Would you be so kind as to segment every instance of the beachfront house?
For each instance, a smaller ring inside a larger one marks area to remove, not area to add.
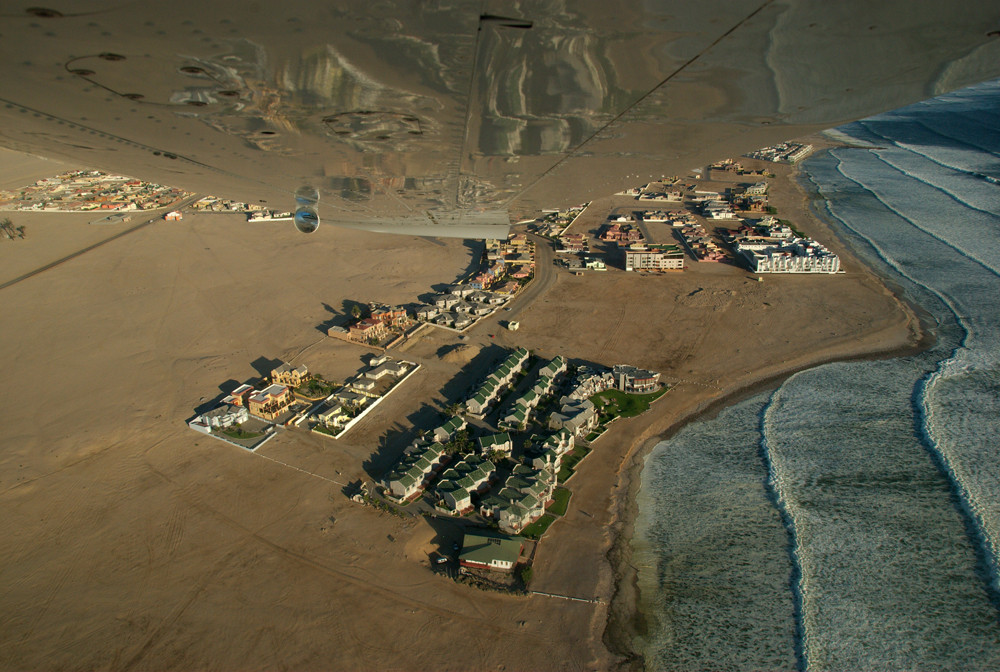
[[[520,559],[523,549],[523,542],[519,539],[497,534],[484,530],[480,532],[469,532],[465,534],[459,559],[461,566],[471,568],[504,571],[511,571]]]
[[[659,373],[645,370],[629,365],[615,365],[612,372],[615,380],[615,387],[622,391],[630,393],[648,393],[658,389]]]
[[[560,410],[552,413],[549,418],[549,428],[555,430],[566,430],[576,436],[581,436],[598,424],[598,416],[595,405],[588,399],[577,400],[564,397],[560,400],[561,404]]]

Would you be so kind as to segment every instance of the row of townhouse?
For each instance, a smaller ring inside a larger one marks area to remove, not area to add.
[[[467,426],[466,420],[460,416],[454,416],[440,426],[435,429],[430,433],[434,440],[442,443],[446,443],[452,440],[458,432],[464,430]]]
[[[441,474],[441,479],[437,484],[436,489],[441,501],[446,508],[458,514],[464,514],[472,509],[471,495],[487,491],[496,471],[496,467],[490,460],[471,453],[449,467]]]
[[[382,479],[382,484],[389,493],[401,500],[410,500],[419,495],[445,463],[447,459],[444,446],[439,442],[427,444],[416,443],[407,450],[399,461]]]
[[[531,414],[542,398],[552,390],[556,376],[564,372],[567,367],[565,359],[558,355],[546,365],[539,370],[538,375],[532,387],[526,390],[519,398],[514,401],[508,414],[502,418],[501,423],[511,428],[524,429],[530,418]]]
[[[582,436],[598,425],[599,420],[596,406],[588,399],[574,399],[564,396],[560,401],[560,409],[549,416],[548,427],[553,430],[561,430],[565,429],[576,436]]]
[[[689,248],[698,261],[722,261],[726,256],[701,225],[697,224],[690,224],[681,227],[680,232],[681,238]]]
[[[485,414],[488,408],[500,395],[513,380],[517,373],[521,370],[528,359],[530,354],[528,350],[522,347],[509,354],[504,360],[465,403],[466,411],[475,416],[481,416]]]
[[[404,329],[410,322],[410,318],[405,308],[398,306],[391,306],[372,302],[369,306],[369,316],[361,319],[349,327],[348,333],[352,340],[363,342],[385,338],[394,329]]]
[[[449,459],[445,450],[445,444],[452,440],[457,433],[467,427],[466,421],[461,416],[455,416],[427,434],[425,439],[419,439],[413,442],[396,465],[384,477],[382,483],[388,493],[405,500],[413,498],[427,486],[434,475]]]
[[[517,465],[499,491],[491,494],[482,501],[479,512],[485,517],[496,521],[502,531],[516,534],[543,514],[547,505],[551,502],[557,479],[555,473],[548,469],[538,469],[524,465]]]
[[[506,275],[506,267],[503,261],[499,261],[488,262],[488,266],[478,273],[467,283],[471,288],[481,290],[487,289],[494,285]]]
[[[393,359],[386,354],[372,356],[369,362],[369,368],[352,379],[346,381],[345,385],[331,395],[326,404],[315,416],[318,422],[329,429],[341,429],[365,407],[381,397],[375,391],[377,382],[387,376],[399,380],[416,367],[414,362]]]
[[[467,284],[452,286],[447,292],[439,294],[428,304],[420,306],[415,312],[416,318],[420,321],[461,329],[471,324],[478,318],[488,315],[510,299],[510,295],[475,288]]]
[[[615,382],[613,372],[606,370],[601,370],[595,371],[585,367],[579,367],[573,382],[573,390],[565,397],[573,400],[588,399],[595,394],[602,392],[615,386]]]
[[[558,473],[561,466],[561,461],[564,455],[573,449],[575,445],[575,437],[570,431],[564,428],[547,437],[543,437],[539,435],[534,435],[529,439],[532,446],[530,453],[531,466],[537,469],[545,468],[554,473]]]
[[[509,457],[513,451],[513,443],[510,434],[506,432],[480,437],[478,441],[481,453],[487,456],[494,452],[499,452]]]

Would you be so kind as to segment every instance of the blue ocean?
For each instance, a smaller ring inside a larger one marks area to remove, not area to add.
[[[818,214],[837,225],[858,255],[928,314],[936,344],[920,354],[895,359],[825,365],[795,374],[774,390],[737,403],[711,418],[693,422],[650,452],[643,472],[633,546],[648,633],[636,643],[650,670],[1000,670],[1000,82],[990,82],[838,128],[839,137],[856,146],[825,151],[805,160],[801,180],[823,196]]]

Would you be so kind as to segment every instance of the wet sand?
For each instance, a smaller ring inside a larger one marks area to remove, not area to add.
[[[299,432],[285,432],[254,455],[190,431],[183,423],[227,386],[265,371],[276,358],[293,361],[334,378],[349,376],[369,350],[324,337],[318,328],[352,301],[405,302],[463,274],[480,248],[457,240],[438,242],[325,227],[312,236],[300,236],[283,223],[251,225],[229,216],[200,215],[144,228],[0,292],[0,352],[9,383],[2,392],[6,431],[0,439],[0,531],[8,541],[0,555],[0,586],[6,608],[0,622],[3,668],[438,669],[604,669],[628,663],[628,631],[636,622],[627,552],[635,489],[644,454],[665,433],[726,397],[816,363],[908,348],[920,333],[912,313],[860,264],[845,257],[846,275],[768,277],[761,283],[733,266],[700,264],[688,271],[647,278],[613,269],[580,277],[559,270],[551,287],[518,315],[520,332],[499,329],[504,313],[469,331],[469,346],[524,345],[546,356],[560,354],[608,365],[626,362],[660,371],[673,388],[645,415],[613,425],[569,483],[574,499],[537,548],[533,590],[598,600],[598,604],[480,592],[430,572],[430,553],[455,538],[454,524],[419,518],[399,519],[346,500],[340,484],[366,477],[403,446],[414,425],[451,401],[440,391],[456,373],[473,379],[478,373],[439,355],[455,335],[430,328],[403,351],[425,367],[341,442]],[[843,253],[821,224],[804,218],[804,196],[783,182],[772,198],[787,217]],[[30,227],[31,256],[41,261],[81,231],[39,221]],[[0,243],[3,267],[25,263],[23,240]],[[614,203],[594,205],[573,230],[596,228]]]

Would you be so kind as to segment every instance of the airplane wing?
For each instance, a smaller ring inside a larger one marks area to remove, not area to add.
[[[510,222],[547,208],[578,203],[665,175],[680,174],[710,162],[1000,76],[1000,6],[983,2],[960,5],[926,0],[668,0],[624,3],[604,0],[401,1],[246,0],[147,2],[112,0],[32,0],[51,3],[44,7],[9,1],[0,10],[0,146],[285,211],[302,204],[300,187],[314,189],[318,198],[306,202],[323,221],[365,229],[438,236],[491,237],[505,233]]]

